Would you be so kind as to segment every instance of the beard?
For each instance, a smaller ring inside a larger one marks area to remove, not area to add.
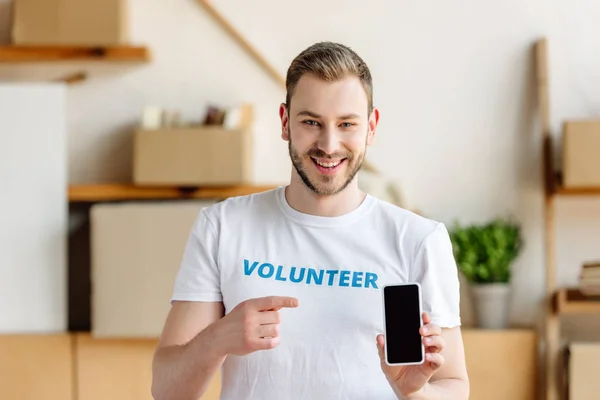
[[[365,149],[361,154],[357,155],[353,153],[337,153],[330,155],[319,149],[312,149],[308,151],[303,155],[299,154],[293,147],[292,142],[292,133],[290,129],[289,134],[288,147],[289,153],[293,166],[304,184],[307,188],[316,194],[322,196],[332,196],[344,190],[352,181],[361,168],[366,154],[366,141],[365,144]],[[311,157],[326,159],[345,159],[344,161],[347,165],[343,166],[343,170],[334,175],[325,175],[313,172],[314,178],[309,178],[309,173],[305,167],[304,162],[314,163]]]

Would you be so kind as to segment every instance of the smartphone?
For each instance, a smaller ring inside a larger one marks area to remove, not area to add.
[[[419,331],[422,325],[422,308],[421,287],[418,282],[388,285],[382,287],[383,296],[385,351],[385,360],[388,365],[417,365],[424,363],[425,351],[421,335]]]

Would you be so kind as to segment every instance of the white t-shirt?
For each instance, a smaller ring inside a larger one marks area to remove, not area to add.
[[[275,400],[396,399],[380,367],[376,338],[383,328],[381,287],[386,284],[418,281],[422,285],[423,307],[432,317],[433,322],[443,327],[460,326],[459,303],[459,281],[448,233],[444,225],[369,196],[353,211],[340,217],[323,217],[304,214],[290,207],[285,198],[285,186],[268,192],[228,199],[202,210],[193,226],[176,281],[172,300],[223,302],[227,313],[245,299],[275,295],[297,297],[300,307],[281,310],[280,345],[274,349],[255,352],[246,356],[228,356],[222,368],[222,400],[243,400],[248,399]]]

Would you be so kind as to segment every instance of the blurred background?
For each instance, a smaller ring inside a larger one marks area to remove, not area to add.
[[[168,309],[172,286],[191,224],[201,208],[229,197],[264,191],[287,183],[291,168],[286,143],[280,139],[279,104],[285,100],[284,78],[288,65],[301,50],[318,41],[338,41],[356,50],[369,64],[374,78],[374,102],[381,112],[381,123],[358,183],[371,194],[447,224],[451,232],[462,285],[461,308],[472,399],[595,399],[600,386],[595,376],[600,360],[600,96],[600,3],[592,0],[418,1],[320,1],[286,2],[271,0],[0,0],[0,399],[150,399],[151,357]],[[219,381],[217,376],[205,399],[218,399]]]

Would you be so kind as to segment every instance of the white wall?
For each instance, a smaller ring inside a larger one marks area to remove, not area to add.
[[[66,248],[67,216],[66,193],[67,189],[65,89],[62,85],[0,85],[0,300],[0,333],[62,332],[67,328],[66,281]]]
[[[410,203],[429,216],[451,224],[453,220],[481,221],[503,213],[513,213],[523,221],[528,246],[516,266],[511,320],[516,324],[533,325],[542,298],[544,285],[543,240],[543,202],[540,175],[540,140],[536,118],[531,44],[539,37],[547,36],[550,41],[553,134],[559,137],[561,121],[568,117],[592,117],[600,113],[600,24],[600,3],[593,0],[560,1],[556,0],[464,0],[460,2],[409,1],[307,0],[303,2],[216,0],[212,1],[283,74],[292,58],[302,49],[318,40],[338,40],[356,49],[370,64],[375,80],[375,101],[383,113],[377,140],[370,152],[371,162],[402,186]],[[104,181],[126,181],[130,179],[131,145],[129,131],[146,103],[181,109],[186,118],[202,118],[207,103],[227,105],[249,100],[257,105],[256,181],[262,183],[285,183],[290,172],[286,146],[279,138],[277,108],[285,92],[258,67],[193,0],[130,1],[133,41],[149,45],[154,54],[154,63],[121,73],[96,79],[69,89],[69,180],[73,183]],[[600,227],[591,218],[600,219],[599,200],[561,202],[558,225],[568,227],[560,234],[559,277],[562,284],[574,284],[583,257],[600,256]]]

